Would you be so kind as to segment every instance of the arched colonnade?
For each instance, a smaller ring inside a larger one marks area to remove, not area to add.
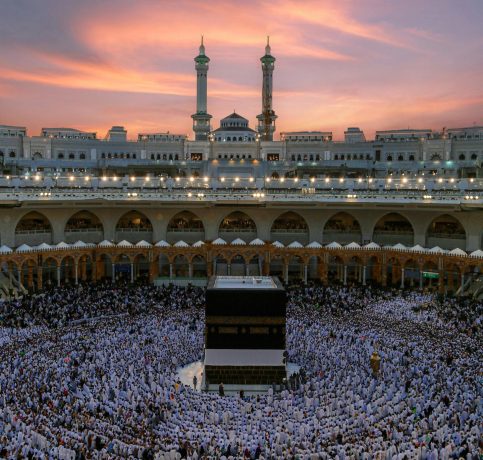
[[[411,253],[386,249],[370,250],[366,249],[292,248],[277,248],[270,244],[256,247],[228,245],[218,246],[207,243],[199,247],[152,247],[148,248],[130,247],[87,248],[38,251],[0,255],[0,264],[3,274],[9,277],[11,284],[20,284],[32,291],[40,291],[48,285],[76,284],[87,281],[95,282],[106,278],[115,281],[120,278],[133,282],[142,276],[153,282],[156,278],[204,278],[214,275],[278,275],[285,283],[317,280],[325,284],[335,283],[402,287],[431,288],[443,293],[453,293],[471,277],[483,272],[483,260],[466,256],[457,256],[446,254]]]

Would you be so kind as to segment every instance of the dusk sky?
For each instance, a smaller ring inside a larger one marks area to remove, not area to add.
[[[197,54],[201,34],[205,37],[206,53],[211,59],[208,77],[208,110],[213,116],[213,128],[234,109],[249,119],[251,127],[256,127],[256,116],[261,110],[261,71],[259,58],[264,52],[266,35],[270,35],[272,53],[276,58],[274,77],[274,108],[278,116],[276,139],[282,131],[309,130],[332,130],[339,140],[348,126],[360,126],[370,139],[376,129],[460,127],[483,123],[483,0],[344,0],[310,1],[120,0],[0,0],[0,124],[27,126],[30,135],[37,135],[42,127],[72,127],[97,132],[102,138],[112,125],[124,125],[131,139],[139,132],[173,132],[193,135],[190,115],[195,111],[195,72],[193,59]]]

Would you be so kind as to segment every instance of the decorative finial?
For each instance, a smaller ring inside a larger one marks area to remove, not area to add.
[[[269,37],[267,34],[267,43],[265,49],[265,53],[266,55],[270,55],[271,54],[271,50],[269,41]]]
[[[204,37],[205,36],[201,35],[201,45],[200,43],[199,51],[200,55],[204,55],[205,53],[204,41]]]

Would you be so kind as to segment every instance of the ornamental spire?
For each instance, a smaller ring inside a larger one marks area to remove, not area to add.
[[[204,38],[202,34],[201,36],[201,43],[199,49],[199,54],[201,55],[205,55]]]
[[[271,49],[269,41],[269,35],[267,35],[267,43],[265,49],[265,55],[270,55],[271,53]]]

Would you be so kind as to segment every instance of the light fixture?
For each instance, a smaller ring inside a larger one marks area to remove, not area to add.
[[[283,183],[285,179],[282,177],[281,179],[280,177],[280,182]]]
[[[180,180],[180,177],[176,177],[175,180],[177,182],[181,181]]]
[[[249,180],[250,183],[254,182],[254,178],[252,177],[250,177]]]
[[[266,178],[266,182],[268,182],[269,183],[271,179],[268,177]]]
[[[132,183],[133,182],[135,181],[135,177],[133,176],[132,175],[130,179]]]
[[[295,177],[294,180],[295,183],[298,183],[298,179],[299,181],[298,177]]]
[[[208,182],[209,179],[206,175],[203,179],[204,182]]]
[[[223,177],[221,177],[220,180],[221,182],[225,182],[225,178]]]
[[[235,182],[239,182],[240,180],[240,178],[239,177],[235,177]]]
[[[192,175],[189,179],[190,182],[194,182],[194,178]]]

